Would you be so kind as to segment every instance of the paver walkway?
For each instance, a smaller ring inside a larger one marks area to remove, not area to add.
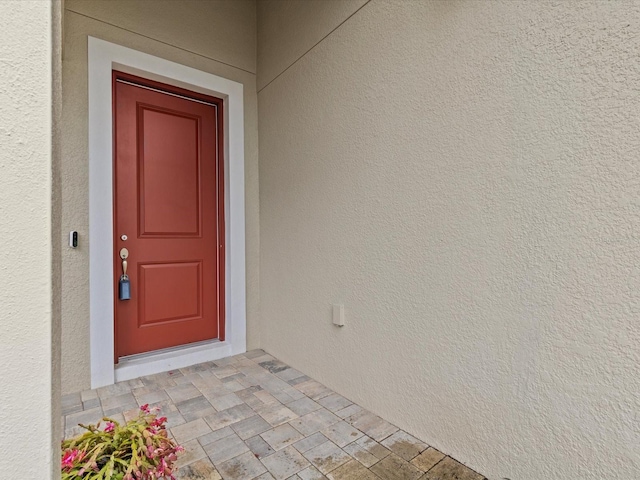
[[[342,480],[487,480],[480,475],[414,437],[260,350],[254,350],[245,354],[65,396],[62,400],[65,438],[83,431],[77,423],[97,423],[105,415],[120,421],[136,416],[140,405],[160,406],[172,435],[187,450],[179,457],[177,478],[184,480],[254,479],[301,480],[323,479]]]

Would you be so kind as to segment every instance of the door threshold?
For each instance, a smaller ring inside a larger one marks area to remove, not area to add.
[[[121,358],[119,364],[115,365],[115,382],[119,382],[134,379],[143,376],[165,372],[223,358],[232,355],[232,346],[227,342],[223,342],[216,339],[207,341],[145,353],[133,355]]]

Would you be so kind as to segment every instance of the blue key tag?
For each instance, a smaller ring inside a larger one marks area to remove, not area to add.
[[[128,275],[121,275],[119,283],[119,300],[130,300],[130,283]]]

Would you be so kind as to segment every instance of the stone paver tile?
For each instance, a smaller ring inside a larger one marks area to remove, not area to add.
[[[235,434],[231,434],[214,442],[208,444],[203,447],[205,451],[213,463],[217,466],[221,463],[233,458],[246,452],[250,451],[245,442]]]
[[[447,456],[427,472],[422,478],[425,480],[484,480],[484,477],[453,459]]]
[[[211,405],[207,399],[202,395],[199,396],[179,402],[175,404],[181,414],[185,415],[184,414],[205,409],[207,408],[211,408]]]
[[[231,366],[219,366],[221,367],[216,367],[212,368],[212,373],[213,371],[214,375],[220,379],[230,376],[234,375],[239,372],[238,371],[238,370]]]
[[[432,447],[429,447],[423,452],[412,460],[411,459],[411,463],[418,468],[425,472],[429,470],[441,460],[445,457],[445,455]]]
[[[322,408],[290,422],[290,424],[304,435],[308,436],[316,432],[324,429],[331,425],[341,420],[338,417],[327,410]]]
[[[383,479],[390,480],[416,480],[422,476],[423,472],[395,454],[390,454],[371,467],[371,471]]]
[[[231,427],[239,437],[245,440],[254,436],[262,433],[272,428],[272,426],[261,417],[259,415],[255,415],[233,424],[232,423]]]
[[[287,382],[294,379],[304,376],[304,374],[295,369],[294,369],[290,367],[276,373],[276,377],[277,376],[281,379]]]
[[[198,381],[202,378],[199,374],[195,373],[190,373],[192,374],[187,374],[182,376],[176,377],[174,380],[176,384],[176,385],[187,384],[193,384],[193,380]]]
[[[80,393],[81,397],[81,400],[84,402],[89,400],[98,398],[98,394],[97,390],[85,390]]]
[[[255,456],[260,459],[264,458],[274,453],[275,451],[263,438],[258,435],[245,441],[247,445]]]
[[[321,405],[317,403],[311,399],[305,396],[305,397],[287,404],[288,408],[300,416],[304,416],[305,415],[321,408]]]
[[[238,360],[238,356],[229,356],[231,357],[226,357],[216,360],[214,363],[219,366],[224,366],[236,364]]]
[[[256,412],[265,407],[266,405],[258,398],[254,395],[253,394],[243,399],[245,403],[255,410]]]
[[[298,472],[298,477],[302,480],[326,480],[327,478],[321,472],[311,465],[302,471]]]
[[[186,367],[180,368],[179,370],[184,376],[205,371],[207,371],[212,366],[205,364],[207,363],[200,363],[202,364],[198,364]]]
[[[278,451],[302,439],[304,436],[288,424],[284,424],[262,433],[261,436],[274,450]]]
[[[167,388],[166,387],[166,392],[171,398],[174,403],[179,403],[186,400],[200,396],[203,393],[192,384],[188,383],[186,384],[182,384]]]
[[[197,419],[206,417],[217,412],[213,407],[210,406],[199,410],[195,410],[190,412],[185,413],[183,416],[187,422],[189,422]]]
[[[380,480],[380,478],[356,460],[351,460],[334,470],[327,475],[330,480]]]
[[[154,390],[147,393],[142,393],[138,394],[138,391],[146,390],[146,386],[142,389],[138,389],[135,391],[133,393],[139,405],[152,404],[164,401],[171,400],[167,394],[164,390]]]
[[[222,381],[215,376],[212,372],[201,372],[198,376],[193,379],[191,383],[199,389],[203,388],[218,387],[222,386]]]
[[[128,420],[137,416],[139,412],[139,408],[136,402],[130,403],[109,409],[105,409],[103,408],[105,416],[110,417],[119,413],[129,413],[129,419],[125,414],[125,418]]]
[[[260,349],[255,349],[245,353],[244,356],[249,359],[254,359],[261,356],[265,354],[264,350]]]
[[[228,383],[234,381],[238,381],[245,378],[244,374],[240,372],[239,372],[229,376],[225,377],[221,380],[223,384],[224,383]]]
[[[261,390],[254,392],[254,396],[260,400],[263,404],[268,405],[280,404],[281,402],[270,393],[264,390]]]
[[[203,446],[205,446],[218,440],[222,438],[226,437],[235,433],[230,427],[225,427],[199,437],[198,438],[199,443]]]
[[[101,403],[99,398],[94,398],[82,402],[82,409],[84,410],[88,410],[93,408],[100,407]]]
[[[261,408],[257,411],[265,420],[273,426],[277,426],[284,423],[288,422],[291,420],[298,418],[298,415],[286,407],[281,404],[274,404],[276,405],[271,405]]]
[[[368,452],[372,454],[378,458],[378,459],[382,459],[391,454],[391,451],[379,443],[369,437],[365,436],[357,440],[356,443],[364,448]]]
[[[176,410],[163,409],[160,413],[160,416],[163,416],[167,418],[166,427],[170,429],[183,424],[187,423],[184,417]]]
[[[223,384],[223,388],[229,392],[233,393],[242,390],[246,388],[246,386],[236,380],[234,380],[224,383]]]
[[[388,448],[393,452],[405,460],[409,461],[425,450],[428,446],[426,443],[422,442],[416,438],[401,430],[399,430],[382,441],[381,444]]]
[[[253,358],[252,360],[256,363],[258,363],[258,364],[262,362],[275,360],[275,357],[272,356],[267,353],[264,354],[258,357]]]
[[[343,449],[354,458],[364,465],[365,467],[369,468],[375,464],[381,459],[387,457],[391,452],[387,448],[379,444],[370,438],[365,436],[352,443],[344,447]]]
[[[281,372],[291,367],[278,360],[274,359],[272,360],[264,361],[259,363],[260,366],[271,373],[274,374]]]
[[[345,452],[346,452],[366,467],[369,468],[377,463],[380,459],[368,452],[361,446],[355,442],[348,445],[343,448]]]
[[[313,465],[325,475],[347,462],[352,458],[349,455],[330,441],[324,443],[305,452],[304,455]]]
[[[276,480],[284,480],[297,473],[307,467],[309,463],[299,452],[292,447],[288,447],[261,460],[266,467]]]
[[[87,431],[78,425],[68,427],[64,429],[63,439],[69,439],[80,435],[86,432]]]
[[[251,374],[247,375],[243,378],[238,380],[238,384],[239,383],[244,386],[247,387],[259,386],[260,381],[255,377]]]
[[[289,386],[285,386],[284,388],[283,386],[282,392],[293,398],[294,400],[298,400],[304,398],[306,398],[306,395],[293,387]]]
[[[245,453],[216,465],[219,472],[225,480],[252,479],[266,471],[265,466],[254,456],[252,452],[249,451]]]
[[[318,432],[304,438],[293,444],[294,448],[303,453],[315,447],[324,443],[328,440],[322,433]]]
[[[274,477],[269,472],[265,472],[265,473],[254,479],[255,480],[274,480]]]
[[[378,442],[398,431],[398,428],[388,422],[368,411],[362,409],[362,411],[345,419],[346,421]]]
[[[364,434],[347,423],[343,421],[340,421],[326,428],[322,432],[325,436],[339,447],[343,447],[363,436]]]
[[[129,392],[123,394],[105,397],[101,401],[103,409],[105,412],[112,409],[130,405],[135,404],[133,405],[138,406],[133,395]]]
[[[283,390],[272,394],[279,402],[283,404],[287,404],[297,399],[288,394]],[[300,394],[302,393],[300,392],[297,393],[303,396],[304,398],[304,394]]]
[[[171,432],[176,440],[180,444],[207,434],[211,432],[211,429],[203,419],[200,419],[190,422],[171,428]]]
[[[63,407],[61,412],[63,416],[83,411],[85,409],[83,404],[81,402],[80,404]],[[93,405],[93,407],[88,407],[88,409],[95,408],[100,406],[100,404],[99,400],[95,399],[94,398],[93,402],[97,402],[97,405]]]
[[[138,417],[140,413],[140,408],[136,406],[132,408],[128,408],[122,412],[121,412],[123,415],[126,422],[130,421]],[[113,410],[118,411],[118,408]]]
[[[205,421],[209,424],[212,430],[214,430],[228,426],[252,416],[256,414],[247,404],[242,404],[204,417]]]
[[[216,386],[206,387],[200,387],[198,388],[206,398],[210,401],[215,398],[216,398],[228,395],[232,393],[227,390],[221,384]]]
[[[271,374],[270,376],[260,381],[260,385],[266,390],[273,394],[276,394],[291,388],[288,383],[278,378]]]
[[[127,382],[120,382],[114,384],[103,387],[97,388],[98,395],[101,399],[113,396],[116,396],[128,393],[131,393],[131,385]]]
[[[199,440],[194,439],[187,442],[180,444],[186,450],[178,455],[177,466],[181,468],[189,464],[201,459],[206,458],[206,454],[204,450],[198,441]]]
[[[210,404],[217,410],[220,411],[245,403],[238,396],[232,393],[226,395],[209,399]]]
[[[257,385],[252,385],[242,390],[235,392],[236,395],[244,401],[246,402],[247,399],[256,397],[253,394],[262,390],[260,386],[256,384]]]
[[[101,421],[104,415],[101,408],[96,408],[88,410],[79,412],[68,415],[65,418],[65,425],[66,429],[70,428],[75,427],[79,424],[83,424],[85,425],[92,424],[96,424]]]
[[[295,385],[296,390],[297,389],[309,397],[317,401],[321,398],[334,393],[334,392],[318,382],[314,380],[308,380],[308,381]]]
[[[61,396],[61,405],[63,409],[74,406],[82,405],[83,400],[81,394],[78,392],[72,393]]]
[[[336,393],[332,393],[324,397],[318,399],[318,404],[319,403],[330,411],[335,412],[352,405],[353,402],[341,396]]]
[[[177,480],[221,480],[222,478],[209,459],[202,459],[177,470],[176,477]]]
[[[294,386],[308,381],[312,379],[304,374],[302,377],[300,377],[287,381],[291,386]]]
[[[357,414],[363,411],[363,408],[356,404],[351,405],[335,412],[334,413],[338,416],[343,419],[347,419],[346,418]]]
[[[166,372],[148,376],[141,378],[143,385],[159,389],[171,387],[176,385],[174,378],[183,375],[178,371],[169,371],[171,372]]]

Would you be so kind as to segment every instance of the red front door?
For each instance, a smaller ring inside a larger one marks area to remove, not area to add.
[[[223,123],[222,102],[218,99],[114,71],[115,193],[114,246],[116,337],[116,358],[216,338],[224,339],[224,235],[222,127]],[[123,265],[119,254],[122,248],[128,249],[127,269],[130,285],[130,300],[121,300],[118,294]]]

